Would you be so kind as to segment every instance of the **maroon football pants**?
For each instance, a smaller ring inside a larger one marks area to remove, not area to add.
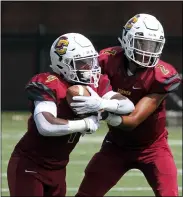
[[[41,168],[35,165],[34,163],[27,159],[23,157],[11,157],[8,165],[8,169],[7,173],[8,183],[10,194],[10,196],[65,196],[66,192],[66,184],[65,180],[66,174],[66,169],[64,168],[60,170],[50,170]]]
[[[156,196],[178,196],[177,171],[172,154],[168,145],[166,141],[159,147],[155,148],[151,148],[141,151],[124,150],[120,149],[109,143],[105,144],[98,153],[95,154],[91,160],[86,168],[85,172],[85,176],[81,184],[78,192],[75,196],[104,196],[121,178],[128,170],[135,168],[141,170],[147,180],[149,184],[152,188]]]

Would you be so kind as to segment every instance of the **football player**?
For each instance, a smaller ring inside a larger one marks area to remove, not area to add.
[[[66,190],[66,167],[69,161],[69,155],[74,148],[82,134],[88,134],[93,133],[98,129],[99,125],[98,117],[93,115],[82,119],[77,116],[71,109],[66,100],[66,89],[74,84],[80,84],[87,85],[100,96],[105,110],[118,113],[131,113],[134,109],[134,105],[130,100],[121,95],[121,101],[114,98],[119,97],[119,93],[113,92],[107,75],[101,75],[98,60],[98,54],[90,41],[82,35],[77,33],[69,33],[63,35],[56,39],[51,47],[50,55],[51,57],[51,66],[53,73],[48,72],[35,75],[28,83],[26,87],[26,91],[30,102],[30,107],[31,115],[28,121],[28,130],[15,147],[9,161],[7,174],[8,176],[8,183],[11,196],[65,196]]]
[[[165,62],[160,59],[165,42],[164,30],[160,22],[154,16],[147,14],[137,14],[128,21],[125,25],[122,32],[122,38],[120,39],[121,47],[117,46],[101,50],[99,60],[103,73],[107,74],[110,80],[114,91],[118,92],[132,100],[135,105],[135,110],[130,114],[121,116],[110,113],[107,119],[109,130],[104,140],[100,151],[95,154],[87,166],[85,172],[85,176],[81,184],[78,192],[76,196],[104,196],[121,178],[126,172],[134,168],[138,169],[143,173],[149,184],[152,188],[156,196],[178,196],[177,171],[173,156],[167,141],[168,136],[168,132],[166,128],[166,117],[165,100],[168,94],[176,90],[180,83],[180,79],[179,75],[173,66]],[[96,95],[92,101],[92,97],[83,100],[84,105],[76,110],[86,112],[96,100]],[[101,109],[99,105],[98,110]]]

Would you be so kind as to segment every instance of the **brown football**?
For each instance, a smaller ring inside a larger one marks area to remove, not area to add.
[[[67,90],[66,94],[66,98],[67,102],[71,108],[72,110],[72,107],[70,105],[71,102],[73,102],[72,98],[75,96],[90,96],[90,94],[86,87],[87,86],[79,85],[74,85],[70,87]],[[79,118],[83,118],[87,117],[91,115],[95,115],[98,116],[98,113],[97,112],[93,112],[93,113],[84,114],[80,115],[78,115]],[[108,116],[108,112],[106,111],[100,110],[102,111],[101,115],[103,120],[106,120],[104,119]],[[78,101],[73,101],[76,102]]]
[[[67,89],[66,95],[66,99],[70,107],[70,103],[74,101],[71,99],[75,96],[90,96],[90,94],[86,87],[87,86],[79,85],[74,85],[70,87]],[[76,100],[75,102],[77,102]]]

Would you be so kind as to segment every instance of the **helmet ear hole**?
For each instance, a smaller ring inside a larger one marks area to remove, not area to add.
[[[59,67],[61,69],[63,69],[63,66],[59,65],[56,66]]]
[[[59,58],[60,63],[62,61],[63,57],[61,55]]]
[[[135,35],[140,36],[144,36],[144,33],[142,32],[136,32]]]

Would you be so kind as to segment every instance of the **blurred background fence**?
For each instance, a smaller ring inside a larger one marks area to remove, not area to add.
[[[164,27],[166,38],[166,44],[163,52],[162,59],[174,65],[180,74],[182,73],[182,2],[160,2],[156,1],[152,2],[114,2],[104,2],[92,1],[70,2],[72,1],[62,2],[54,1],[50,2],[46,1],[30,2],[1,2],[1,43],[2,89],[2,110],[27,110],[27,101],[24,92],[24,86],[33,75],[39,72],[49,71],[49,67],[50,61],[49,52],[51,44],[59,35],[70,32],[76,32],[81,33],[91,39],[98,50],[108,46],[119,45],[117,37],[121,35],[121,31],[123,26],[127,20],[137,13],[147,13],[155,15],[160,21]],[[167,110],[172,114],[171,110],[178,111],[180,116],[182,108],[182,84],[178,91],[167,99]]]

